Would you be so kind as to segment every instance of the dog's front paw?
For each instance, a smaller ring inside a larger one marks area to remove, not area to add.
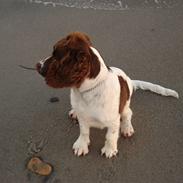
[[[126,138],[130,137],[134,134],[134,130],[132,125],[131,124],[127,124],[123,122],[122,121],[121,128],[121,134]]]
[[[73,145],[74,154],[78,156],[84,155],[88,154],[89,150],[88,148],[89,142],[86,141],[86,140],[79,137],[75,143]]]
[[[77,114],[76,113],[72,108],[69,112],[69,116],[72,120],[76,120],[77,122]]]
[[[112,147],[108,145],[105,145],[101,150],[101,155],[104,155],[105,153],[106,158],[110,158],[117,155],[118,151],[117,148]]]

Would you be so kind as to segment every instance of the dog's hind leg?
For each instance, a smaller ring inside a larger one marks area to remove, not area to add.
[[[73,110],[75,109],[71,109],[69,112],[69,116],[72,120],[76,120],[77,122],[78,118],[77,120],[77,115],[75,111]]]
[[[134,130],[131,122],[132,114],[132,110],[131,110],[129,105],[126,105],[121,115],[121,125],[120,123],[121,127],[120,126],[121,130],[121,134],[125,137],[130,137],[134,134]]]

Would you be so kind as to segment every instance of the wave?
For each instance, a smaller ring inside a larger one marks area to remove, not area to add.
[[[29,0],[30,3],[34,3],[46,5],[50,5],[54,7],[59,6],[69,7],[76,8],[88,9],[89,8],[93,9],[112,10],[124,10],[136,8],[144,8],[148,7],[161,8],[173,8],[171,7],[182,5],[182,1],[180,0]]]

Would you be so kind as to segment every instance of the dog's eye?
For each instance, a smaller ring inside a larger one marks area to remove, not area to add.
[[[59,47],[55,48],[54,46],[53,53],[52,54],[55,59],[56,57],[56,60],[60,60],[64,58],[68,53],[68,49],[65,47]]]
[[[59,51],[57,51],[56,49],[52,51],[54,52],[52,53],[53,57],[57,59],[57,60],[61,60],[59,59],[63,58],[63,54]]]

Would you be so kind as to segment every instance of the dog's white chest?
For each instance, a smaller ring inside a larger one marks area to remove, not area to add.
[[[71,99],[72,105],[75,111],[83,116],[88,116],[86,117],[92,119],[92,121],[97,121],[103,123],[114,120],[119,114],[119,105],[120,87],[118,83],[118,79],[115,75],[111,75],[105,82],[98,87],[88,92],[81,93],[76,90],[71,90]]]

